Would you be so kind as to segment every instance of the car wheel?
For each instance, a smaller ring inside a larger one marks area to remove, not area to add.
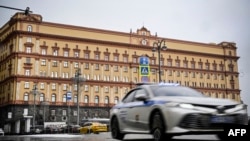
[[[114,139],[124,140],[123,139],[125,134],[120,133],[119,125],[118,121],[116,117],[115,116],[111,122],[111,134]]]
[[[152,131],[154,140],[157,141],[164,141],[162,140],[166,141],[167,139],[171,139],[171,136],[170,136],[165,133],[165,129],[163,119],[160,113],[158,112],[154,113],[154,115],[152,121],[152,129],[153,129]]]

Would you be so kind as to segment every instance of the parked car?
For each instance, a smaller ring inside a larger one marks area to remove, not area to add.
[[[242,104],[230,99],[214,98],[206,96],[194,89],[189,87],[181,86],[178,84],[161,83],[159,84],[141,84],[129,91],[122,100],[122,101],[112,107],[110,115],[110,122],[111,134],[114,139],[122,140],[126,134],[132,133],[133,134],[141,133],[146,134],[152,134],[155,140],[160,141],[170,139],[174,136],[188,134],[217,134],[218,137],[223,140],[225,136],[223,134],[224,128],[223,130],[224,125],[236,124],[241,125],[247,125],[247,118],[246,105]]]
[[[107,124],[105,124],[97,122],[85,122],[83,126],[83,127],[80,128],[80,133],[86,134],[91,133],[99,134],[97,133],[101,132],[107,132],[108,130]]]
[[[0,135],[4,136],[4,132],[2,128],[0,128]]]
[[[30,133],[35,134],[39,134],[43,132],[43,126],[36,126],[34,127],[30,127]]]
[[[80,130],[81,126],[79,125],[67,125],[62,127],[61,126],[61,130],[60,128],[61,133],[80,133]]]

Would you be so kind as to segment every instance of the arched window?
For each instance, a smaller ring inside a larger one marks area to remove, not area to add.
[[[116,96],[114,100],[114,102],[116,105],[119,101],[119,98]]]
[[[27,26],[27,31],[30,32],[32,32],[32,26],[30,25]]]
[[[24,101],[28,101],[29,100],[29,96],[28,93],[25,93],[24,96]]]
[[[84,103],[89,103],[89,99],[88,95],[85,95],[84,98]]]
[[[74,102],[77,103],[77,95],[75,95],[74,98]]]
[[[56,94],[52,94],[51,97],[51,102],[56,102]]]
[[[95,96],[95,104],[98,104],[99,102],[99,96]]]
[[[63,102],[67,102],[66,98],[66,94],[64,94],[63,97]]]
[[[109,104],[109,97],[107,96],[105,96],[105,102],[104,100],[105,104]]]

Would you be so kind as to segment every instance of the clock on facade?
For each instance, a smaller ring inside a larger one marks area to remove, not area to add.
[[[146,45],[147,43],[148,42],[144,39],[141,41],[142,45]]]

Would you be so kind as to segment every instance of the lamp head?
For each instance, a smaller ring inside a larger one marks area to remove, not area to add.
[[[156,47],[153,47],[152,50],[152,52],[156,52]]]

